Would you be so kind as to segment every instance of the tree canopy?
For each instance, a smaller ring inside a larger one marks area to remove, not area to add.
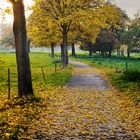
[[[98,34],[102,28],[111,28],[112,26],[116,29],[118,29],[119,28],[121,23],[122,23],[121,14],[118,10],[117,7],[111,4],[106,3],[101,0],[100,1],[94,0],[67,0],[63,1],[59,0],[46,1],[40,0],[35,0],[35,3],[33,7],[33,12],[28,21],[28,32],[30,37],[33,41],[35,44],[40,45],[49,46],[47,45],[53,42],[57,44],[61,44],[62,48],[62,56],[63,64],[66,65],[68,64],[68,52],[67,47],[69,42],[75,42],[79,40],[95,41]],[[38,24],[36,24],[36,21],[38,21]]]

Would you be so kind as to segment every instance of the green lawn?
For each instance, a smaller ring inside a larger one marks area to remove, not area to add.
[[[109,58],[110,57],[104,57],[100,55],[96,54],[92,56],[89,56],[89,55],[85,53],[85,54],[78,53],[77,56],[77,58],[73,58],[77,60],[86,62],[90,64],[90,65],[97,66],[101,68],[107,67],[105,68],[115,69],[113,68],[120,70],[125,70],[126,66],[126,61],[128,64],[128,68],[131,69],[138,69],[138,68],[140,65],[140,61],[136,58],[133,57],[128,59],[125,57],[120,57],[113,55],[113,56]]]
[[[92,66],[96,66],[96,67],[106,71],[110,80],[115,87],[120,91],[128,95],[137,102],[139,102],[140,104],[140,78],[136,75],[136,74],[140,72],[140,64],[139,55],[134,53],[132,57],[128,59],[125,57],[119,57],[115,55],[114,54],[111,58],[107,57],[103,57],[97,54],[96,54],[92,56],[87,55],[89,54],[78,53],[76,58],[72,58],[72,59],[88,63],[89,64]],[[129,80],[127,77],[129,76],[124,75],[124,71],[126,71],[126,66],[127,68],[127,70],[131,72],[128,73],[130,78],[134,76],[136,79],[139,78],[138,80]]]
[[[49,54],[47,53],[31,53],[30,56],[31,65],[32,77],[34,92],[37,93],[42,90],[49,88],[61,87],[64,86],[71,76],[71,70],[70,66],[68,69],[63,70],[60,63],[57,64],[57,71],[55,74],[55,66],[53,62],[59,58],[57,58],[53,59],[49,57]],[[10,68],[11,74],[11,96],[15,96],[13,95],[17,94],[17,75],[16,62],[16,58],[15,53],[0,53],[0,94],[3,95],[1,99],[1,100],[4,99],[4,101],[7,97],[7,92],[8,94],[7,88],[8,90],[7,83],[7,78],[8,68]],[[45,79],[43,77],[42,68],[43,68]]]

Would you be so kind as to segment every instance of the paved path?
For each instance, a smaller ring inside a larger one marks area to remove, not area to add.
[[[108,80],[102,79],[104,78],[100,75],[94,72],[94,68],[93,68],[87,64],[84,63],[71,60],[70,59],[70,63],[76,68],[74,68],[75,70],[74,69],[73,75],[71,79],[68,84],[68,87],[74,88],[76,87],[77,89],[77,87],[86,89],[90,89],[105,90],[109,89],[109,85],[107,81]],[[81,73],[76,73],[75,71],[81,71]]]
[[[96,68],[93,68],[86,64],[73,61],[69,62],[74,65],[73,74],[72,78],[67,85],[68,86],[56,90],[48,94],[48,90],[46,93],[46,101],[44,97],[43,104],[47,106],[44,110],[42,107],[42,111],[39,114],[38,119],[34,119],[34,121],[29,127],[28,134],[28,139],[39,140],[140,140],[140,108],[133,103],[134,102],[124,95],[117,92],[111,88],[109,90],[109,84]],[[100,90],[94,90],[98,88]],[[47,100],[51,98],[51,100]]]

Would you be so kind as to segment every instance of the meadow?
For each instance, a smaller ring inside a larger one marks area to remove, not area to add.
[[[36,52],[38,53],[31,53],[30,56],[31,66],[32,78],[33,86],[35,94],[39,94],[37,93],[42,90],[46,90],[49,88],[61,87],[64,86],[71,76],[71,70],[70,66],[68,69],[63,70],[61,64],[61,63],[56,63],[57,67],[55,71],[55,61],[59,61],[59,58],[51,58],[48,53]],[[14,97],[17,93],[17,74],[16,61],[16,57],[15,53],[0,53],[0,89],[1,101],[5,100],[7,99],[8,89],[8,68],[10,68],[10,73],[11,91],[11,97]]]
[[[89,64],[94,67],[94,66],[105,72],[106,72],[107,75],[112,85],[116,87],[116,89],[125,94],[131,97],[136,103],[140,103],[140,82],[140,62],[139,55],[137,54],[132,54],[132,57],[128,58],[124,56],[118,56],[114,55],[111,57],[102,56],[98,54],[94,54],[93,56],[90,56],[86,53],[78,53],[76,58],[72,58],[72,59],[88,63]]]

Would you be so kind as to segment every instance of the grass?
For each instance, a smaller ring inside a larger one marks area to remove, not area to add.
[[[126,67],[126,61],[128,64],[129,69],[137,69],[137,66],[140,66],[140,61],[136,58],[131,58],[127,59],[126,57],[119,57],[115,55],[114,55],[111,57],[104,57],[97,54],[96,54],[92,56],[90,56],[86,54],[79,54],[81,53],[77,54],[77,57],[73,59],[75,59],[81,61],[83,61],[89,63],[91,65],[96,66],[102,68],[109,68],[111,69],[116,68],[120,70],[124,70]]]
[[[69,66],[68,68],[64,69],[62,69],[61,64],[57,62],[57,68],[55,71],[55,66],[54,61],[58,61],[58,58],[53,58],[55,59],[50,58],[48,53],[41,53],[37,52],[39,53],[31,53],[30,55],[31,67],[32,77],[33,87],[35,95],[35,98],[31,97],[25,98],[26,97],[18,98],[16,97],[17,93],[17,74],[16,61],[16,57],[15,53],[0,53],[0,107],[0,139],[3,140],[12,139],[10,140],[16,139],[20,139],[19,136],[24,133],[28,131],[28,126],[33,124],[34,119],[38,120],[39,113],[43,110],[47,111],[46,110],[51,102],[53,102],[53,101],[58,90],[62,90],[61,87],[63,87],[70,78],[72,73],[72,67]],[[10,68],[11,74],[10,79],[11,77],[11,100],[7,100],[8,93],[7,78],[8,68]]]
[[[58,64],[57,65],[57,72],[55,72],[55,67],[53,61],[55,61],[57,58],[54,59],[50,58],[48,53],[31,53],[30,55],[31,67],[32,75],[32,79],[34,91],[36,94],[37,92],[43,89],[51,88],[60,87],[64,86],[71,76],[71,71],[72,71],[70,67],[67,69],[63,70],[61,67],[60,63]],[[7,78],[8,68],[10,68],[11,74],[11,96],[15,96],[13,95],[17,94],[17,73],[16,62],[16,58],[15,53],[0,53],[0,95],[2,95],[2,96],[1,100],[5,100],[7,97],[8,90],[7,83]],[[45,77],[46,78],[43,78],[42,67]]]
[[[92,66],[95,66],[100,69],[107,72],[108,77],[111,82],[117,89],[125,94],[130,96],[136,103],[140,103],[140,80],[135,80],[138,74],[139,72],[140,74],[140,62],[138,58],[139,57],[137,54],[133,54],[133,57],[132,57],[128,59],[125,57],[119,57],[115,55],[109,58],[110,57],[103,57],[97,54],[90,56],[87,54],[79,53],[76,58],[72,58],[72,59],[88,63],[89,64]],[[124,75],[126,75],[125,73],[126,69],[128,72],[127,77]],[[129,76],[129,81],[128,79]],[[134,76],[135,78],[133,78]]]

